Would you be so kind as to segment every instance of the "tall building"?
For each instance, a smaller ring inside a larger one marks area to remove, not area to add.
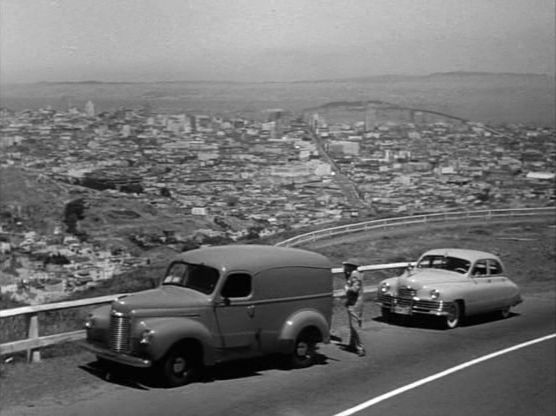
[[[368,106],[366,111],[365,114],[365,131],[370,131],[374,130],[377,124],[377,111],[375,107]]]
[[[85,105],[85,113],[90,117],[94,117],[95,115],[95,109],[94,104],[93,102],[89,100]]]

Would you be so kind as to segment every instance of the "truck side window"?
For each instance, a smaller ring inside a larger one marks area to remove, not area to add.
[[[221,292],[221,295],[226,298],[233,298],[246,297],[250,295],[252,289],[251,276],[248,274],[240,273],[236,273],[228,276]]]

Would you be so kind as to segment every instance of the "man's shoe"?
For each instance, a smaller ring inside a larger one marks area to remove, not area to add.
[[[358,351],[357,354],[360,357],[364,357],[366,355],[366,351],[363,349],[362,349]]]

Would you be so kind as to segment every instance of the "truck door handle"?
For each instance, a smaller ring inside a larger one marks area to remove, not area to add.
[[[250,316],[248,317],[253,317],[255,314],[255,306],[253,305],[251,305],[247,307],[247,314]]]

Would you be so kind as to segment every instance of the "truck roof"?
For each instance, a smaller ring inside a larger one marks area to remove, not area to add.
[[[332,268],[331,264],[328,258],[320,254],[303,249],[280,247],[264,245],[257,245],[240,244],[236,245],[214,246],[191,250],[176,256],[173,260],[180,260],[188,263],[197,264],[202,264],[213,267],[221,271],[236,270],[243,270],[255,274],[265,269],[292,266],[297,266],[319,268]]]

